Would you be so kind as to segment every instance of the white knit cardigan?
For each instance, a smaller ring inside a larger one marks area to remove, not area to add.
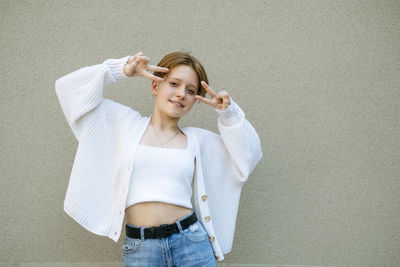
[[[145,117],[131,108],[103,97],[103,87],[126,77],[122,68],[130,56],[117,59],[107,59],[101,64],[81,68],[58,79],[55,83],[55,88],[62,110],[71,129],[79,144],[76,153],[64,202],[64,211],[87,230],[95,234],[109,237],[117,243],[121,234],[128,188],[134,161],[135,151],[149,123],[151,116]],[[194,127],[184,127],[182,130],[195,149],[196,160],[193,190],[194,210],[207,231],[217,260],[221,262],[232,247],[239,201],[242,187],[263,155],[259,137],[252,125],[245,118],[244,111],[231,99],[231,103],[225,111],[214,109],[218,114],[217,124],[220,135],[205,129]]]

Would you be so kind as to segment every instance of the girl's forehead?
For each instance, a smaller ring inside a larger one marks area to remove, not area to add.
[[[190,66],[180,64],[182,65],[178,65],[171,69],[169,73],[172,74],[187,74],[196,75],[196,73],[194,69]]]
[[[183,81],[189,83],[194,86],[196,87],[196,83],[198,83],[198,79],[197,74],[192,67],[184,65],[180,65],[175,67],[168,73],[168,78]]]

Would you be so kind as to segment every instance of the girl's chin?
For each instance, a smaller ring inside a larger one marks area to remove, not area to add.
[[[179,118],[185,115],[186,111],[185,113],[181,111],[182,112],[180,112],[176,110],[172,110],[168,109],[169,110],[159,110],[162,115],[163,113],[165,117],[178,118]]]
[[[169,116],[173,117],[174,118],[180,118],[186,115],[189,111],[181,112],[183,111],[179,112],[175,111],[176,112],[171,111],[173,112],[169,112]]]

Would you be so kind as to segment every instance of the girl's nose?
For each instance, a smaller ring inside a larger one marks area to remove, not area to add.
[[[185,88],[182,86],[180,87],[178,87],[177,90],[176,94],[180,96],[184,96],[185,92]]]

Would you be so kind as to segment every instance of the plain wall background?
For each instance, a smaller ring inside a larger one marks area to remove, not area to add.
[[[156,64],[165,54],[179,50],[189,51],[203,63],[209,76],[210,85],[215,91],[226,90],[241,107],[260,135],[264,157],[243,188],[232,253],[226,255],[222,265],[233,263],[285,264],[355,266],[400,266],[400,160],[400,1],[226,1],[0,1],[1,49],[1,143],[0,216],[1,224],[0,263],[121,262],[122,237],[118,244],[108,238],[94,235],[83,228],[63,212],[63,203],[76,150],[78,144],[66,122],[54,90],[55,79],[82,67],[101,63],[108,58],[118,58],[141,51],[152,59],[151,64]],[[147,117],[153,110],[149,79],[140,77],[120,81],[105,88],[104,96],[134,108]],[[215,111],[200,102],[181,122],[181,126],[195,126],[217,131]]]

